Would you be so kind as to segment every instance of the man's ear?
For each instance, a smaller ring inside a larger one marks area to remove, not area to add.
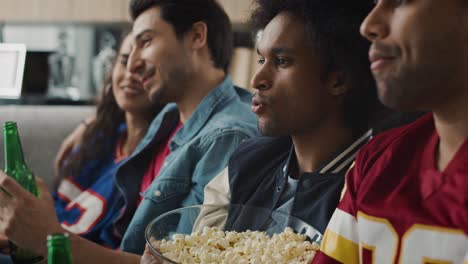
[[[193,49],[200,49],[207,45],[208,28],[207,27],[207,23],[199,21],[201,22],[197,22],[192,25],[192,30],[190,33],[190,37],[191,45]]]
[[[346,93],[348,89],[347,85],[346,76],[346,75],[341,72],[333,73],[330,79],[330,94],[334,96],[340,96]]]

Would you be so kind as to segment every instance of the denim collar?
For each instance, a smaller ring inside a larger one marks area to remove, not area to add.
[[[174,136],[170,145],[171,150],[185,144],[198,134],[201,129],[203,128],[214,113],[217,108],[226,104],[236,96],[236,92],[232,81],[229,75],[227,75],[223,82],[209,93],[201,102],[187,121],[183,125],[183,126]]]

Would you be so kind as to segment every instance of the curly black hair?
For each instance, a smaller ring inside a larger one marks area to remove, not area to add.
[[[251,15],[250,21],[255,31],[263,29],[275,17],[281,13],[286,12],[300,18],[304,21],[305,31],[310,42],[310,47],[316,49],[316,54],[320,54],[322,68],[321,77],[326,78],[332,73],[340,72],[343,76],[343,80],[350,89],[344,97],[345,119],[348,126],[358,135],[371,127],[377,113],[381,113],[384,109],[378,100],[375,82],[371,73],[368,52],[370,43],[359,34],[360,25],[374,5],[372,0],[361,0],[357,1],[339,0],[256,0],[257,7]]]

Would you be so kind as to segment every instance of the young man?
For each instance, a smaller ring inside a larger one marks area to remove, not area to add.
[[[257,9],[252,16],[256,28],[264,30],[258,44],[258,50],[260,67],[252,81],[253,86],[257,91],[253,100],[252,111],[256,113],[260,131],[265,137],[255,138],[242,143],[229,162],[229,167],[205,187],[205,204],[222,202],[236,204],[246,204],[285,212],[302,219],[323,233],[339,201],[344,185],[344,176],[360,147],[371,138],[370,119],[380,109],[367,59],[368,42],[360,37],[358,31],[360,24],[372,7],[372,1],[351,2],[342,0],[325,1],[313,0],[259,0]],[[252,219],[261,224],[262,219]],[[203,212],[210,215],[216,212]]]
[[[355,165],[347,176],[347,192],[331,220],[322,243],[321,252],[315,259],[313,263],[468,263],[468,103],[468,1],[446,1],[433,0],[419,1],[383,1],[378,1],[373,10],[362,24],[361,33],[373,43],[369,53],[372,71],[377,82],[379,97],[383,103],[393,108],[404,110],[432,110],[428,114],[410,125],[393,130],[376,137],[358,155]]]
[[[185,206],[204,203],[203,190],[206,184],[226,166],[229,158],[240,142],[256,134],[255,117],[249,110],[251,97],[245,90],[234,87],[230,78],[226,74],[232,49],[232,34],[228,17],[216,1],[212,0],[169,0],[141,0],[133,2],[131,10],[134,21],[133,32],[137,41],[129,60],[130,71],[139,75],[150,92],[150,97],[163,103],[176,102],[164,109],[153,124],[148,142],[143,144],[141,152],[152,150],[151,145],[164,139],[165,126],[172,126],[174,135],[178,123],[183,126],[171,139],[164,142],[165,150],[157,155],[150,164],[150,169],[144,175],[143,184],[152,185],[145,191],[143,186],[141,190],[144,197],[135,214],[123,239],[122,250],[142,254],[145,244],[144,231],[148,223],[158,216],[170,210]],[[134,157],[118,172],[124,174],[138,173],[142,158]],[[121,188],[129,188],[133,179],[127,178],[127,182],[122,184]],[[164,157],[167,151],[171,152],[170,156]],[[162,167],[157,174],[158,166]]]
[[[141,255],[145,246],[144,230],[149,221],[170,210],[183,206],[204,203],[203,190],[205,185],[227,165],[228,159],[240,142],[256,134],[256,118],[250,111],[250,95],[245,91],[234,87],[226,73],[232,50],[232,35],[230,23],[226,14],[215,0],[135,0],[130,4],[134,22],[133,33],[137,41],[129,59],[129,70],[139,77],[155,102],[169,103],[153,122],[146,137],[128,160],[118,169],[116,183],[124,195],[125,210],[115,224],[115,230],[122,234],[128,228],[123,238],[122,250]],[[0,193],[0,234],[6,234],[8,238],[24,248],[28,248],[38,253],[45,254],[45,239],[47,234],[65,232],[58,223],[44,184],[39,180],[43,195],[38,200],[25,192],[10,178],[0,172],[0,186],[15,198]],[[139,263],[139,256],[107,250],[72,234],[72,250],[75,263]],[[140,200],[139,192],[144,193]]]

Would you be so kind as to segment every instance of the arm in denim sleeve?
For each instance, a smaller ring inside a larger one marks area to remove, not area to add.
[[[179,152],[174,159],[170,160],[168,167],[162,170],[144,194],[145,198],[141,203],[135,213],[124,236],[121,246],[122,250],[142,255],[145,245],[144,231],[148,223],[158,216],[171,210],[186,206],[201,204],[204,202],[203,190],[206,185],[227,166],[230,156],[241,142],[250,136],[248,132],[244,133],[243,130],[229,129],[215,129],[199,137],[196,141],[187,143]],[[188,219],[181,219],[179,223],[180,230],[185,230],[189,225],[185,224]]]
[[[184,202],[184,206],[188,202],[193,204],[195,200],[197,204],[203,204],[205,199],[204,192],[205,187],[217,176],[227,167],[231,156],[240,144],[243,141],[249,138],[249,134],[239,130],[231,129],[220,129],[215,131],[217,133],[212,133],[207,140],[205,140],[199,151],[202,156],[201,157],[196,165],[192,175],[192,188],[190,193]],[[211,203],[226,203],[225,199],[217,201],[215,200],[209,202]],[[227,185],[230,181],[225,181]],[[228,189],[229,189],[229,186],[224,186]]]

